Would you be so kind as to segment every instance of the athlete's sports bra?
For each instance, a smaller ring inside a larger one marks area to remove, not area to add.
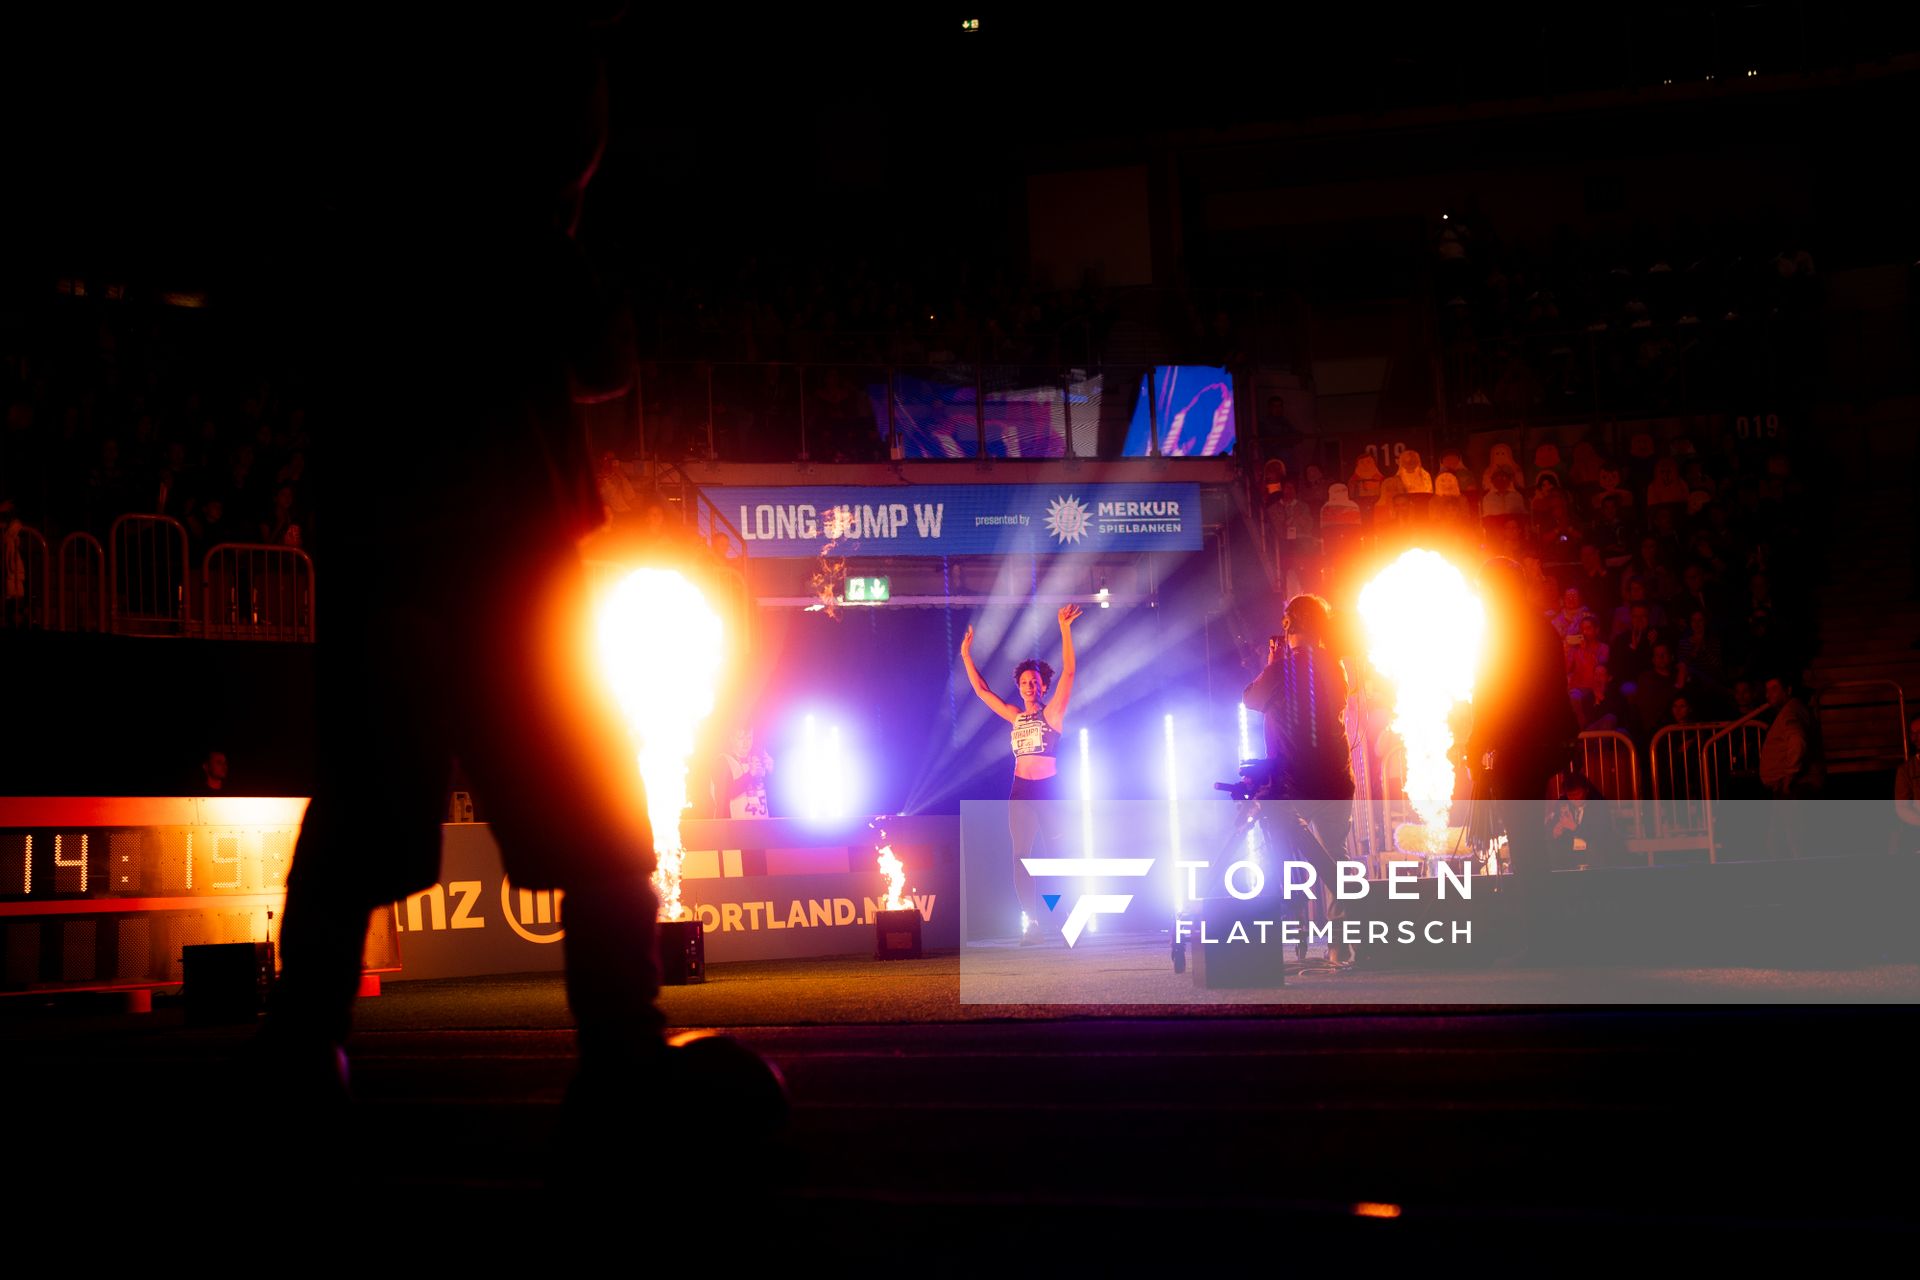
[[[1011,738],[1014,757],[1033,756],[1055,759],[1057,743],[1062,735],[1044,719],[1044,711],[1020,714],[1012,725]]]

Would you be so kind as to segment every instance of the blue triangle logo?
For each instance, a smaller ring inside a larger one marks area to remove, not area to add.
[[[1056,894],[1050,895],[1043,895],[1042,899],[1046,904],[1049,910],[1052,911],[1056,909],[1062,895]]]

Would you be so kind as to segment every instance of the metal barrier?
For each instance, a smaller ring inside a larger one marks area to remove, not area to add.
[[[1737,774],[1758,774],[1765,735],[1772,722],[1760,723],[1758,719],[1769,711],[1769,704],[1762,704],[1735,721],[1726,724],[1700,746],[1701,769],[1704,785],[1704,832],[1710,863],[1719,861],[1713,803],[1722,796],[1726,779]]]
[[[188,540],[184,527],[173,518],[155,515],[124,515],[115,520],[109,536],[110,629],[117,634],[144,635],[187,635],[191,629],[191,593],[189,589]]]
[[[211,547],[203,561],[205,604],[201,621],[202,633],[209,638],[312,643],[315,637],[314,577],[311,559],[299,548],[267,544],[225,543]]]
[[[1648,751],[1650,787],[1656,838],[1710,838],[1711,817],[1708,802],[1732,776],[1757,772],[1766,726],[1754,720],[1765,708],[1758,708],[1739,721],[1667,726],[1655,734]]]
[[[1631,737],[1614,729],[1582,732],[1577,739],[1577,772],[1592,782],[1611,805],[1625,835],[1636,839],[1645,837],[1645,825],[1639,758]],[[1561,786],[1556,778],[1554,789],[1556,799]]]
[[[45,538],[37,529],[21,525],[9,532],[0,531],[0,629],[46,629],[50,622],[49,598],[50,588],[48,547]]]
[[[102,633],[108,629],[108,574],[106,553],[98,539],[84,532],[74,532],[61,539],[56,555],[56,584],[59,603],[55,622],[59,630]]]
[[[1908,760],[1909,754],[1908,721],[1904,688],[1890,679],[1872,679],[1836,683],[1816,692],[1813,701],[1828,773],[1881,769]],[[1862,733],[1837,732],[1842,729],[1866,730]]]

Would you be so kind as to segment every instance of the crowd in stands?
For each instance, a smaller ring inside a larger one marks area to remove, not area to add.
[[[188,531],[192,563],[222,541],[307,547],[315,538],[313,440],[307,410],[268,370],[232,358],[233,345],[207,341],[208,316],[195,312],[76,301],[49,314],[0,322],[0,403],[6,416],[0,435],[0,495],[24,525],[39,531],[53,544],[70,532],[88,532],[104,540],[117,516],[140,513],[172,517]]]
[[[1819,518],[1785,451],[1752,451],[1680,436],[1661,442],[1648,430],[1633,429],[1620,442],[1569,431],[1535,443],[1528,460],[1512,440],[1493,440],[1471,466],[1465,448],[1443,448],[1432,469],[1415,450],[1405,450],[1385,468],[1363,453],[1341,484],[1312,462],[1296,480],[1283,458],[1268,461],[1264,478],[1268,529],[1288,589],[1338,590],[1340,578],[1412,544],[1452,550],[1463,565],[1501,554],[1521,564],[1533,602],[1564,640],[1568,694],[1582,728],[1621,730],[1643,748],[1667,725],[1730,719],[1761,705],[1770,679],[1792,688],[1813,652],[1812,596]]]

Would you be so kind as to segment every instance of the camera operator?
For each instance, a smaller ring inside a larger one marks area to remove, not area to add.
[[[1342,857],[1351,820],[1354,783],[1344,717],[1349,685],[1340,662],[1328,645],[1333,619],[1326,599],[1303,593],[1287,602],[1280,635],[1269,638],[1268,664],[1243,693],[1244,706],[1263,713],[1269,776],[1260,797],[1268,802],[1269,827],[1294,858],[1313,866],[1325,920],[1330,924],[1339,917],[1334,890],[1337,858]],[[1339,963],[1351,960],[1351,948],[1330,944],[1329,961]]]

